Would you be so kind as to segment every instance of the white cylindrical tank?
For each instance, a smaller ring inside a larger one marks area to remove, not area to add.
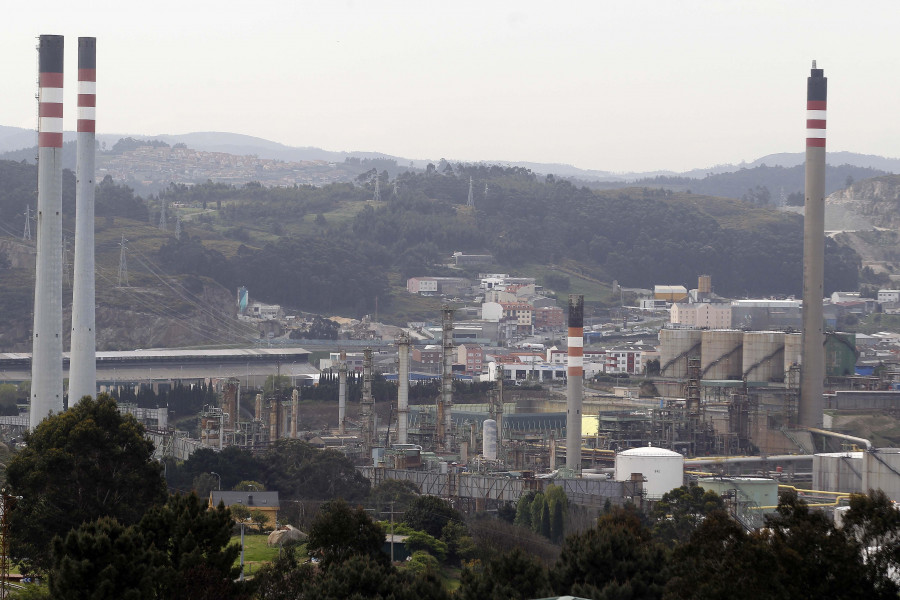
[[[761,332],[748,332],[744,334],[743,343],[743,375],[748,381],[759,382],[782,381],[784,376],[784,356],[785,336],[783,332],[765,331]]]
[[[742,379],[742,356],[743,332],[739,330],[707,330],[702,332],[701,353],[701,379],[715,380]]]
[[[687,377],[688,357],[693,356],[699,356],[702,336],[702,331],[693,329],[661,329],[659,333],[660,347],[660,375],[664,377],[670,377],[682,379]]]
[[[498,435],[497,422],[492,419],[488,419],[483,422],[483,456],[489,460],[497,460],[497,443]]]
[[[784,365],[784,370],[786,374],[792,365],[801,365],[802,345],[802,334],[798,333],[794,334],[785,334]]]
[[[683,485],[683,471],[684,457],[680,453],[657,447],[640,447],[617,453],[615,460],[615,480],[620,481],[629,481],[633,474],[640,473],[646,480],[644,484],[645,495],[649,499],[659,499],[667,492]]]

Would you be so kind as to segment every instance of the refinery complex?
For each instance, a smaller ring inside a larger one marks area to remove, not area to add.
[[[5,429],[34,428],[46,415],[64,411],[65,400],[130,387],[202,382],[215,385],[220,402],[203,410],[198,435],[174,429],[164,406],[153,409],[121,406],[146,424],[159,456],[185,460],[197,448],[264,448],[279,438],[298,438],[346,453],[373,484],[388,479],[412,481],[423,493],[445,497],[463,510],[487,510],[553,483],[562,487],[572,502],[595,508],[611,503],[652,501],[690,480],[729,497],[735,515],[751,527],[776,505],[779,488],[788,485],[825,505],[838,506],[846,494],[878,488],[900,501],[900,450],[877,448],[868,440],[835,431],[831,421],[834,412],[894,409],[899,392],[881,389],[873,377],[855,375],[858,352],[853,334],[826,333],[823,300],[826,77],[813,62],[807,93],[806,184],[802,303],[789,298],[758,307],[738,300],[728,310],[746,315],[740,326],[711,317],[723,304],[667,302],[666,289],[649,301],[652,308],[683,315],[627,348],[597,349],[597,331],[586,326],[584,296],[569,294],[564,308],[521,300],[533,280],[486,273],[477,325],[457,319],[457,311],[445,305],[431,330],[424,324],[406,328],[387,339],[332,344],[330,357],[314,364],[308,349],[271,347],[240,350],[169,350],[96,353],[94,308],[94,178],[96,82],[95,39],[79,38],[76,224],[71,353],[63,349],[61,184],[63,37],[40,36],[39,220],[32,355],[0,355],[0,374],[5,381],[32,380],[29,415],[0,418]],[[304,429],[304,391],[326,373],[337,378],[337,415],[326,428]],[[452,278],[413,278],[408,285],[411,294],[460,293],[461,282]],[[454,388],[462,381],[483,384],[480,402],[459,402]],[[429,400],[410,403],[412,386],[438,381],[440,390]],[[559,334],[544,339],[515,337],[539,320]],[[396,395],[376,397],[373,382],[379,377],[396,379]],[[596,386],[598,371],[636,376],[618,385]],[[288,377],[291,385],[264,393],[257,390],[270,375]],[[711,295],[709,278],[699,277],[698,295]],[[349,381],[361,386],[360,400],[350,402]],[[779,322],[793,311],[800,319],[798,328]],[[704,306],[705,323],[683,316]],[[648,370],[649,357],[657,356],[658,372]],[[496,353],[480,342],[498,339]],[[245,290],[238,293],[242,312],[247,306]],[[517,346],[523,356],[511,360],[510,349]],[[480,259],[457,253],[456,262]]]

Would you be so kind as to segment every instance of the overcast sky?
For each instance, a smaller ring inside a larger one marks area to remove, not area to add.
[[[36,127],[36,35],[66,35],[66,130],[74,130],[77,36],[98,37],[98,133],[173,134],[200,131],[227,131],[261,137],[289,145],[383,152],[408,158],[553,162],[609,171],[687,170],[804,149],[806,79],[813,58],[829,79],[828,148],[897,157],[900,136],[897,34],[900,29],[900,3],[893,1],[854,3],[843,1],[546,1],[304,1],[158,0],[154,2],[44,0],[8,6],[0,23],[0,67],[4,84],[0,104],[0,125]]]

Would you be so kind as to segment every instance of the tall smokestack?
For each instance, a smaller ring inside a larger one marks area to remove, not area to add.
[[[568,308],[568,362],[567,379],[566,468],[577,472],[581,471],[581,447],[583,388],[583,295],[569,295]]]
[[[360,403],[360,413],[361,432],[365,449],[366,455],[370,452],[374,444],[376,433],[374,429],[374,399],[372,393],[373,371],[373,356],[371,348],[365,348],[364,351],[362,396]]]
[[[339,423],[338,432],[341,436],[345,434],[346,410],[347,369],[346,360],[346,352],[340,351],[339,378]]]
[[[409,354],[410,340],[408,335],[404,332],[397,337],[398,355],[398,411],[397,440],[399,444],[407,444],[408,419],[409,369]]]
[[[437,425],[438,443],[443,445],[444,451],[450,451],[452,446],[452,367],[454,354],[453,349],[453,309],[445,304],[442,308],[442,389],[437,412]]]
[[[827,80],[822,69],[817,69],[813,60],[811,74],[807,81],[807,122],[805,185],[803,309],[802,314],[803,337],[800,398],[798,420],[802,427],[821,427],[823,423],[824,349],[823,310],[824,282],[824,210]]]
[[[32,429],[50,413],[57,413],[63,411],[62,324],[62,192],[63,94],[63,71],[64,43],[63,36],[41,34],[39,48],[39,93],[37,242],[30,419],[29,424]]]
[[[78,58],[77,158],[76,169],[76,211],[71,345],[69,379],[69,393],[70,403],[76,402],[84,396],[96,396],[96,360],[94,248],[95,134],[96,81],[96,38],[83,38],[79,39]]]

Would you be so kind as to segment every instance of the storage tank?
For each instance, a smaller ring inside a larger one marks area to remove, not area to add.
[[[800,365],[802,353],[802,334],[799,333],[785,334],[784,361],[784,372],[787,373],[793,365]]]
[[[743,377],[752,382],[760,382],[783,381],[784,377],[784,362],[785,334],[781,332],[766,331],[762,332],[748,332],[744,334],[742,351]]]
[[[851,376],[855,374],[855,368],[858,355],[856,348],[856,337],[854,333],[846,333],[839,332],[826,334],[825,349],[825,369],[827,377]]]
[[[497,448],[498,432],[496,420],[490,419],[486,419],[483,423],[483,456],[489,460],[497,460]]]
[[[812,477],[813,475],[812,487],[817,490],[838,491],[850,493],[865,493],[862,473],[864,469],[864,451],[848,451],[836,453],[821,453],[813,455]]]
[[[684,457],[679,453],[662,448],[649,446],[630,449],[617,454],[615,460],[615,480],[620,481],[627,481],[631,479],[632,474],[641,473],[646,480],[644,484],[645,495],[649,499],[659,499],[667,492],[683,485],[683,471]]]
[[[743,374],[742,350],[743,338],[743,332],[739,330],[707,330],[702,332],[701,353],[701,379],[714,380],[741,379]]]
[[[689,356],[699,356],[701,347],[702,331],[693,329],[661,329],[659,333],[660,347],[660,376],[682,379],[687,378],[687,365]]]
[[[737,500],[742,503],[747,503],[751,506],[760,507],[761,513],[769,513],[774,512],[775,508],[761,508],[765,507],[774,507],[778,505],[778,482],[772,478],[754,477],[701,477],[698,482],[699,486],[707,490],[713,491],[719,495],[737,491]]]

